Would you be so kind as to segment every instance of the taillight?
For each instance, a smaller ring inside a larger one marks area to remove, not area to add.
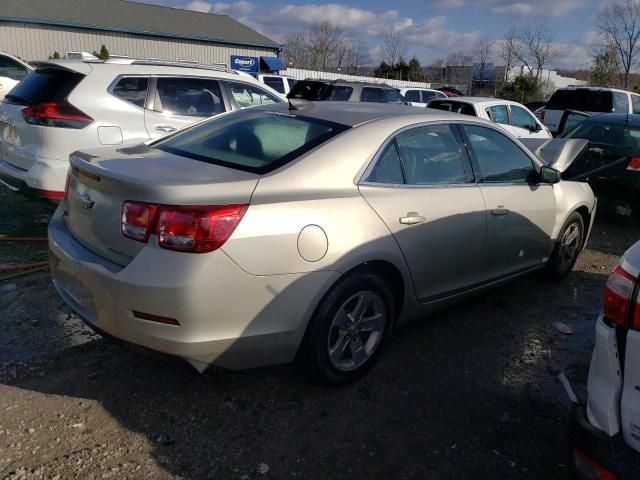
[[[543,110],[540,114],[540,118],[541,122],[545,123],[544,122],[545,116],[545,111]]]
[[[640,157],[632,157],[629,162],[627,166],[627,170],[640,172]]]
[[[45,102],[25,108],[21,112],[26,122],[33,125],[64,128],[81,129],[93,122],[93,119],[71,104],[63,101],[64,102]]]
[[[121,220],[121,228],[122,232],[125,236],[141,242],[147,242],[150,235],[153,230],[158,205],[146,203],[126,201],[123,205]]]
[[[177,206],[159,205],[128,201],[123,204],[122,221],[122,231],[125,236],[143,242],[147,242],[151,232],[157,234],[158,244],[162,248],[184,252],[199,253],[210,252],[217,249],[225,243],[238,225],[247,209],[248,205],[198,206]]]
[[[622,326],[626,326],[633,304],[632,296],[634,292],[635,283],[637,279],[618,265],[614,271],[609,276],[606,283],[604,294],[604,313],[605,317]],[[638,316],[637,307],[636,310],[636,317]]]
[[[60,191],[38,190],[37,189],[37,194],[42,198],[52,200],[58,200],[63,198],[65,194],[65,192]]]

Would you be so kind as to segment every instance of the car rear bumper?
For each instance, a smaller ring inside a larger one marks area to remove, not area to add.
[[[0,159],[0,179],[4,185],[14,192],[19,193],[35,198],[42,198],[56,202],[59,202],[63,196],[67,173],[69,166],[68,161],[41,159],[37,159],[28,170],[21,169],[6,161]]]
[[[590,480],[594,478],[600,478],[604,480],[630,480],[640,478],[640,453],[632,449],[625,443],[621,433],[611,436],[593,426],[588,420],[586,410],[583,405],[577,405],[573,407],[570,429],[570,437],[572,449],[572,469],[579,480]],[[601,477],[594,476],[594,472],[599,472]]]
[[[133,345],[183,358],[202,372],[210,364],[230,369],[241,369],[289,362],[294,359],[309,319],[323,294],[338,277],[338,272],[325,271],[302,274],[259,276],[248,274],[221,250],[199,255],[166,251],[151,242],[124,267],[110,262],[90,251],[74,238],[63,221],[63,203],[49,223],[49,242],[51,273],[58,293],[82,319],[95,329]],[[178,320],[179,325],[171,325],[140,317],[146,315]]]

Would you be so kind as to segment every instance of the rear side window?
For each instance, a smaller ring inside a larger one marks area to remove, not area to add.
[[[256,86],[240,82],[227,82],[230,93],[239,108],[271,104],[281,102],[278,98]]]
[[[508,125],[509,123],[509,118],[508,111],[506,105],[497,105],[486,108],[486,112],[487,114],[492,121],[496,123]]]
[[[387,146],[378,159],[374,167],[368,176],[367,181],[375,183],[386,184],[403,184],[404,180],[400,160],[395,141],[391,141]]]
[[[403,104],[405,101],[403,97],[395,90],[386,88],[368,87],[363,87],[361,92],[360,101],[364,102],[383,103],[388,103]]]
[[[328,94],[325,99],[328,101],[349,101],[353,91],[353,88],[348,86],[331,86],[328,90]]]
[[[440,95],[437,95],[436,92],[430,91],[422,91],[422,102],[425,103],[426,103],[432,99],[437,98],[435,97],[440,97]]]
[[[28,73],[28,69],[16,61],[10,58],[0,55],[0,76],[8,77],[13,80],[20,81],[26,77]]]
[[[631,96],[633,113],[636,114],[640,114],[640,96],[632,94]]]
[[[167,78],[163,77],[157,79],[157,86],[153,110],[168,115],[173,115],[197,117],[206,117],[221,113],[225,110],[218,82],[214,80],[193,78]]]
[[[585,89],[578,89],[574,90],[558,90],[554,93],[545,107],[546,110],[561,110],[570,109],[588,112],[611,112],[613,108],[613,97],[611,91],[601,91]]]
[[[465,177],[460,158],[456,141],[448,125],[435,125],[414,128],[398,134],[396,140],[404,169],[406,183],[416,185],[443,184],[456,184],[465,182]]]
[[[418,90],[407,90],[405,94],[405,98],[407,101],[421,103],[420,91]]]
[[[614,111],[618,113],[629,113],[629,108],[627,94],[620,92],[613,92]]]
[[[196,160],[260,174],[274,170],[349,128],[345,125],[301,116],[251,109],[246,109],[213,119],[193,127],[159,142],[153,145],[158,149]]]
[[[326,83],[314,81],[298,81],[288,94],[289,98],[298,98],[310,101],[318,100],[322,100],[328,87]]]
[[[124,77],[119,80],[113,88],[112,92],[116,96],[139,107],[143,108],[146,100],[147,92],[149,81],[149,77]]]
[[[272,77],[264,76],[263,79],[264,83],[275,90],[280,93],[285,93],[285,90],[283,78],[277,77]]]
[[[57,69],[39,69],[28,76],[5,96],[5,101],[8,103],[30,106],[44,102],[53,102],[65,100],[72,91],[80,82],[84,77],[84,75],[67,70]]]
[[[287,81],[289,85],[289,91],[293,90],[297,82],[297,80],[291,78],[287,78]]]

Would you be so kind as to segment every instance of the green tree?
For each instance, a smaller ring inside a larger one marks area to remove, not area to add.
[[[388,64],[384,61],[382,61],[380,65],[375,69],[373,73],[374,77],[381,78],[389,78],[393,76],[393,68]]]
[[[60,59],[60,55],[58,51],[54,51],[52,58],[55,59]]]
[[[424,74],[420,62],[414,55],[408,65],[408,79],[412,81],[424,81]]]
[[[543,98],[542,86],[535,76],[527,75],[520,75],[511,82],[505,84],[501,93],[501,97],[507,99],[523,103],[539,100]]]
[[[103,44],[101,47],[100,51],[97,56],[99,59],[103,60],[107,60],[109,57],[109,52],[106,46]]]
[[[615,53],[611,51],[607,51],[595,55],[593,59],[593,65],[591,69],[590,82],[592,85],[603,86],[608,86],[614,84],[619,71],[619,65]]]

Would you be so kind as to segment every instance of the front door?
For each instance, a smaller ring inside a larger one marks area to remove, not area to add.
[[[384,221],[398,243],[410,270],[416,295],[419,300],[425,302],[452,294],[483,281],[486,221],[485,207],[480,189],[472,180],[465,156],[448,124],[415,127],[397,134],[378,157],[375,165],[360,188],[362,195]]]
[[[487,210],[487,256],[486,271],[496,278],[523,271],[529,268],[542,265],[547,260],[552,247],[551,236],[555,221],[555,197],[553,185],[537,182],[536,165],[531,157],[513,141],[504,134],[492,128],[468,124],[461,127],[466,136],[468,148],[476,169],[480,187]]]
[[[156,138],[186,126],[199,120],[222,113],[226,110],[218,81],[214,79],[181,77],[157,77],[156,84],[150,108],[145,110],[145,125],[150,138]]]

